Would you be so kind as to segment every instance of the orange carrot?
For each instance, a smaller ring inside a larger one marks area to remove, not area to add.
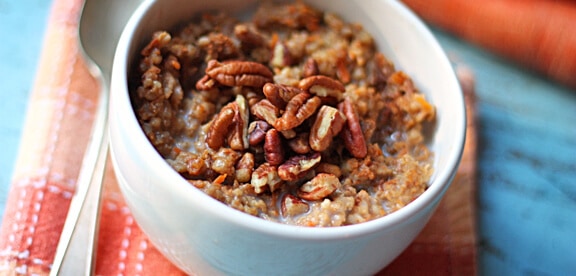
[[[214,179],[213,183],[218,185],[222,184],[226,180],[227,174],[222,174],[215,178],[215,181]]]
[[[459,0],[402,0],[405,4],[426,21],[433,25],[459,36],[469,41],[539,72],[551,78],[572,88],[576,88],[576,2],[563,0],[485,0],[481,1]]]

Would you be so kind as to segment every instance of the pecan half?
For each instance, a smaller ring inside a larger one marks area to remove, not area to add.
[[[295,130],[293,129],[288,129],[290,130],[286,130],[280,131],[280,132],[284,138],[288,139],[292,139],[292,138],[296,137],[297,134]]]
[[[266,83],[263,88],[263,92],[266,98],[274,105],[280,109],[284,109],[289,101],[296,95],[300,93],[305,92],[304,91],[296,87],[279,84],[271,83]]]
[[[321,104],[321,99],[308,93],[304,92],[296,95],[289,101],[284,112],[281,117],[277,119],[273,125],[277,130],[282,131],[291,129],[296,127],[303,123],[306,119],[313,115],[318,108]]]
[[[274,47],[272,54],[272,58],[270,61],[270,65],[274,67],[281,67],[279,68],[290,66],[293,62],[294,58],[293,58],[291,53],[287,47],[283,42],[279,41],[277,41]]]
[[[235,175],[238,182],[241,183],[246,183],[250,181],[251,179],[252,174],[254,170],[255,162],[255,158],[253,154],[249,152],[245,152],[242,156],[238,161],[236,165]]]
[[[284,161],[284,149],[282,143],[282,139],[279,132],[273,128],[266,132],[264,143],[264,152],[266,161],[270,164],[274,166],[281,165]]]
[[[248,137],[249,143],[252,147],[253,146],[257,145],[264,141],[266,134],[266,132],[272,127],[265,121],[261,120],[257,120],[250,123],[249,130],[248,129],[249,135],[249,139]]]
[[[292,150],[298,154],[306,154],[310,152],[311,150],[309,143],[309,133],[305,132],[301,133],[299,133],[295,138],[291,139],[288,141],[288,145]]]
[[[359,158],[364,158],[367,154],[367,148],[366,143],[359,119],[358,114],[353,104],[347,99],[346,99],[338,105],[339,110],[346,116],[346,123],[340,133],[344,141],[345,146],[352,156]]]
[[[220,112],[216,115],[210,124],[206,137],[206,143],[211,149],[216,150],[223,146],[228,133],[228,129],[233,123],[236,112],[236,108],[234,107],[238,104],[235,102],[231,102],[222,108]]]
[[[317,152],[309,155],[300,155],[294,156],[289,159],[278,167],[278,173],[279,177],[283,180],[290,181],[294,181],[298,180],[312,170],[315,166],[319,164],[321,160],[321,154]]]
[[[319,73],[319,69],[315,59],[310,57],[304,63],[302,71],[302,74],[304,78],[305,78],[320,74]]]
[[[234,126],[228,137],[228,143],[231,148],[237,150],[243,150],[249,147],[248,135],[249,119],[249,112],[248,105],[244,96],[240,95],[236,96],[235,102],[236,112],[234,118]]]
[[[266,43],[266,38],[260,33],[257,30],[254,26],[246,24],[239,24],[234,27],[234,35],[239,39],[242,44],[242,48],[245,49],[255,48],[264,46]]]
[[[325,198],[331,194],[342,185],[339,180],[335,175],[325,173],[321,173],[316,175],[313,179],[303,184],[298,191],[298,196],[306,200],[315,201],[321,200]]]
[[[339,58],[336,63],[336,74],[339,80],[343,83],[349,83],[351,79],[350,71],[349,71],[347,67],[347,63],[345,57],[343,58]]]
[[[276,189],[281,185],[283,181],[279,177],[278,172],[276,167],[271,165],[268,163],[263,163],[253,171],[251,178],[251,185],[253,186],[256,193],[261,193],[265,191],[267,186],[272,193]]]
[[[210,90],[216,86],[216,84],[215,80],[214,80],[207,75],[204,75],[201,79],[197,81],[195,86],[197,90],[201,91],[205,91]]]
[[[337,80],[326,76],[320,75],[314,75],[300,80],[299,84],[299,88],[321,97],[333,97],[340,101],[343,97],[343,93],[345,92],[345,88],[343,84]]]
[[[262,64],[255,62],[234,60],[221,63],[215,60],[210,60],[207,65],[206,71],[206,75],[223,85],[230,86],[239,86],[262,87],[264,84],[272,81],[273,75],[269,68]]]
[[[281,204],[281,211],[283,216],[286,217],[293,217],[308,212],[310,207],[309,207],[308,203],[305,202],[299,198],[295,196],[290,194],[286,194],[282,199]]]
[[[326,150],[330,145],[333,139],[341,130],[346,120],[344,114],[337,109],[331,106],[323,105],[320,109],[315,120],[310,133],[309,138],[309,143],[311,148],[316,151],[320,152]]]
[[[257,103],[264,98],[260,92],[258,91],[254,91],[250,89],[246,89],[246,87],[245,87],[243,92],[248,102],[249,107],[251,107],[255,105]]]
[[[252,106],[250,110],[253,115],[258,118],[265,121],[270,125],[274,126],[280,114],[280,110],[266,99],[263,99]]]

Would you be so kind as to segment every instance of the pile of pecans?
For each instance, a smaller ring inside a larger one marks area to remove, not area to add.
[[[430,162],[432,154],[424,143],[423,124],[435,120],[434,108],[417,89],[408,75],[394,68],[394,64],[378,51],[371,35],[358,24],[346,22],[333,13],[319,11],[301,2],[277,5],[262,3],[250,21],[241,21],[228,15],[208,13],[172,32],[158,30],[143,48],[129,82],[135,111],[143,130],[160,155],[190,184],[230,207],[261,218],[288,224],[325,227],[355,224],[381,217],[406,205],[425,191],[433,169]]]
[[[357,158],[364,158],[367,154],[367,147],[355,106],[344,96],[345,86],[337,80],[323,75],[311,75],[303,78],[296,87],[273,83],[273,74],[268,67],[256,62],[232,60],[221,62],[210,60],[207,65],[204,76],[196,84],[197,90],[209,90],[221,86],[246,86],[256,88],[252,91],[262,91],[261,95],[254,92],[249,100],[242,94],[237,94],[235,99],[223,107],[209,124],[205,142],[212,150],[217,151],[222,147],[245,152],[236,165],[236,179],[240,182],[250,182],[257,194],[268,190],[272,192],[286,182],[297,182],[307,178],[313,170],[317,174],[311,179],[299,187],[298,196],[306,200],[322,200],[340,187],[339,177],[341,173],[338,165],[322,162],[322,152],[328,149],[337,140],[341,140],[350,154]],[[257,165],[253,152],[259,152],[258,148],[262,149],[265,162]],[[292,195],[289,199],[293,202],[297,200]]]

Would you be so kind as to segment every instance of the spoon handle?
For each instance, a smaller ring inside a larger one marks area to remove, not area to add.
[[[101,81],[100,97],[91,137],[86,150],[77,182],[76,192],[71,201],[70,206],[59,242],[50,275],[92,275],[94,271],[100,207],[103,182],[108,154],[108,129],[107,125],[108,95],[106,84]],[[101,74],[96,74],[102,80]]]

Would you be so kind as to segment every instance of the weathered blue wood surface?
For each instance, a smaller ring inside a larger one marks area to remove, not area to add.
[[[477,83],[479,148],[478,173],[478,198],[480,271],[486,275],[576,275],[576,92],[548,81],[502,59],[435,29],[436,36],[452,59],[467,65],[475,72]]]
[[[517,66],[440,31],[434,30],[440,42],[453,60],[467,65],[475,72],[477,83],[479,142],[478,178],[479,267],[482,275],[576,275],[576,92],[550,82]],[[3,211],[21,133],[25,110],[36,68],[51,1],[29,0],[14,1],[0,0],[0,88],[0,219]]]

